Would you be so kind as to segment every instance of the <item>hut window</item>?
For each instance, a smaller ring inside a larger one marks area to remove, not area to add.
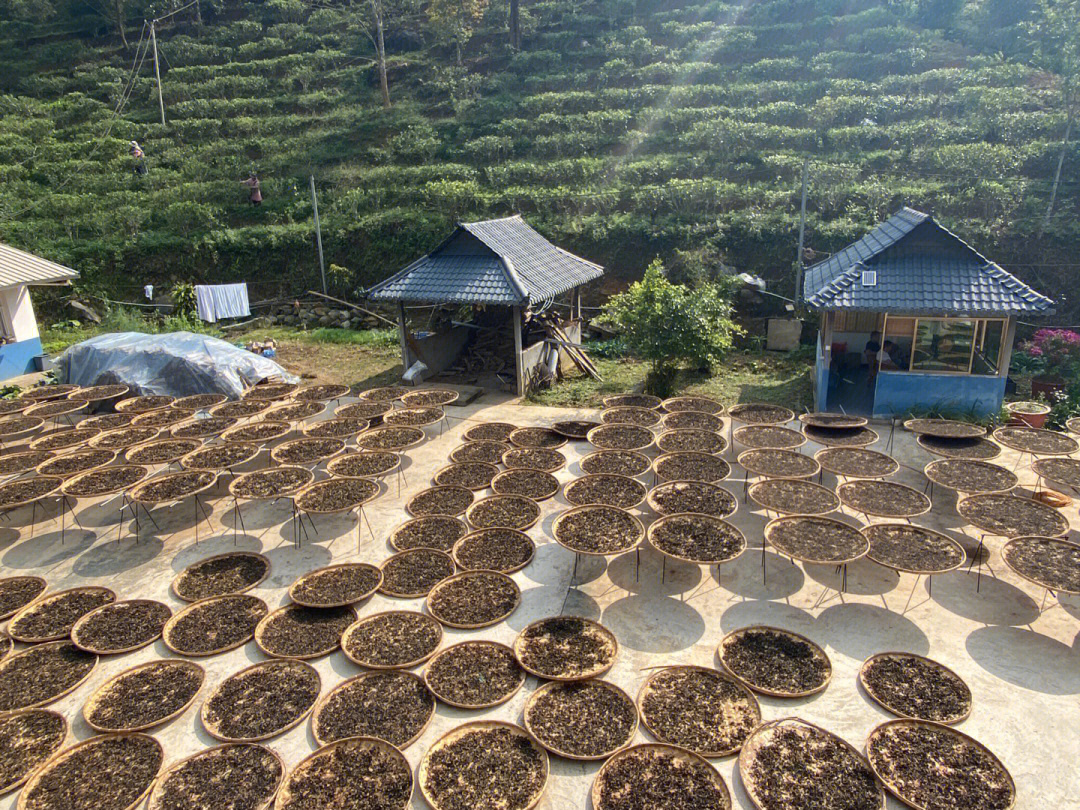
[[[922,371],[956,373],[969,373],[971,369],[971,362],[977,324],[976,320],[946,319],[921,319],[917,321],[911,368],[915,371]]]
[[[971,373],[981,375],[999,375],[1002,345],[1004,341],[1005,320],[983,320],[978,322]]]

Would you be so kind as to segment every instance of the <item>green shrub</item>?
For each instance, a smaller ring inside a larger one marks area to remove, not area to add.
[[[657,258],[646,270],[642,280],[631,285],[627,291],[611,298],[604,309],[603,320],[619,330],[621,338],[631,353],[651,365],[645,388],[662,394],[673,386],[678,367],[686,362],[695,368],[714,367],[733,345],[733,337],[742,331],[731,319],[732,307],[728,296],[716,285],[704,284],[693,290],[683,285],[671,283],[665,276],[662,263]]]

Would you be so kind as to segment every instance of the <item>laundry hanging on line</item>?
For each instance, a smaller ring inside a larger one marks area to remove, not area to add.
[[[246,283],[218,285],[195,285],[197,314],[200,319],[211,323],[224,319],[250,316],[250,308]]]

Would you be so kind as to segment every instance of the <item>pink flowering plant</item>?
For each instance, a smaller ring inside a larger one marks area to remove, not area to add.
[[[1036,331],[1032,338],[1020,346],[1020,353],[1028,359],[1031,370],[1070,381],[1080,376],[1080,334],[1071,330],[1046,328]]]

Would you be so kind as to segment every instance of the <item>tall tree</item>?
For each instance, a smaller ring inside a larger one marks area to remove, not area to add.
[[[1035,15],[1027,26],[1031,39],[1032,62],[1038,68],[1057,74],[1060,104],[1067,120],[1057,162],[1049,201],[1039,232],[1039,237],[1044,232],[1052,216],[1064,163],[1080,103],[1080,0],[1037,0]]]
[[[521,46],[520,7],[520,0],[510,0],[509,7],[509,35],[511,47],[515,50],[520,50]]]
[[[471,37],[475,26],[481,19],[489,4],[489,0],[429,0],[426,13],[439,34],[451,40],[455,46],[457,66],[462,64],[462,49]]]

